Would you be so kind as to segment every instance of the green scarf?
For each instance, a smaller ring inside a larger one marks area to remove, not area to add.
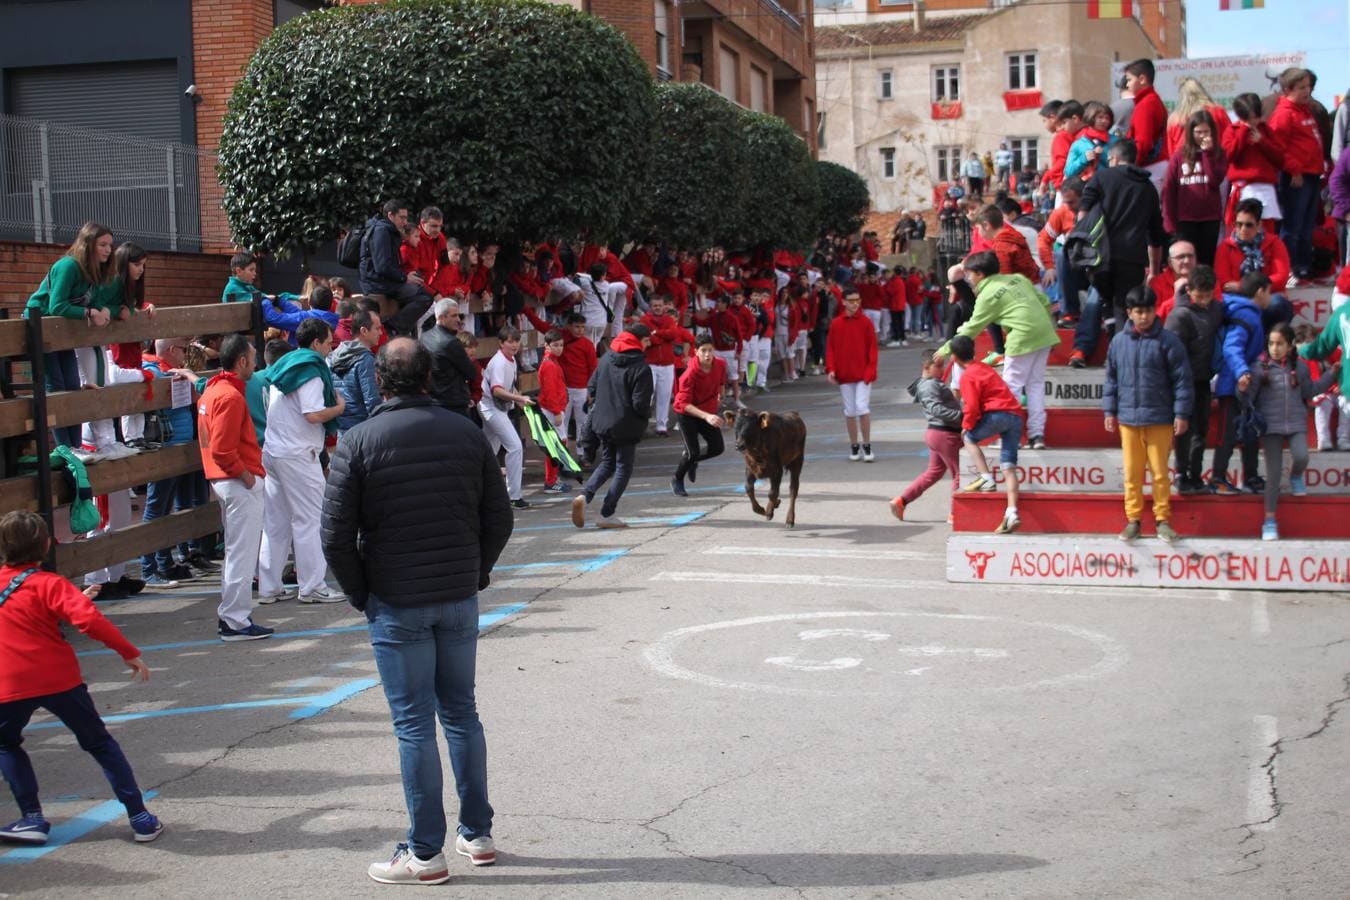
[[[337,404],[336,394],[331,373],[323,357],[311,349],[297,349],[286,354],[266,369],[268,382],[284,394],[291,393],[310,380],[316,377],[321,378],[324,386],[324,407],[331,407]],[[324,423],[325,434],[336,435],[338,427],[336,417]]]

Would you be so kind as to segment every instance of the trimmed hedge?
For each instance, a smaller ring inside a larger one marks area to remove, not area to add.
[[[586,232],[597,240],[625,235],[643,210],[638,186],[647,172],[656,107],[650,75],[625,36],[601,20],[566,7],[530,0],[398,0],[385,4],[348,6],[309,13],[278,28],[259,48],[231,97],[220,146],[219,170],[228,222],[241,245],[282,255],[313,246],[373,214],[382,200],[404,197],[416,208],[433,203],[445,211],[447,231],[460,237],[505,239]]]
[[[870,194],[865,180],[854,172],[838,164],[826,161],[817,161],[816,166],[819,194],[819,205],[818,216],[820,231],[830,230],[838,234],[851,234],[862,228],[870,203]]]
[[[807,145],[780,117],[745,110],[742,114],[742,137],[748,162],[748,186],[746,203],[741,209],[741,221],[738,232],[743,244],[756,247],[804,247],[813,242],[818,232],[817,208],[819,201],[816,167]]]

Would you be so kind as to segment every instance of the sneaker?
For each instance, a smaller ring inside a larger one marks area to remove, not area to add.
[[[1129,521],[1119,535],[1120,540],[1127,543],[1132,542],[1141,536],[1141,526],[1139,521]]]
[[[570,487],[564,482],[558,481],[551,485],[547,485],[544,489],[544,493],[559,494],[570,493]]]
[[[862,458],[859,444],[851,444],[849,458],[850,461],[857,461]]]
[[[157,572],[153,572],[146,577],[145,582],[145,587],[151,589],[170,589],[179,587],[180,583],[177,581]]]
[[[688,495],[682,479],[678,477],[672,477],[670,484],[672,492],[676,497],[687,497]]]
[[[1213,489],[1213,493],[1219,496],[1237,496],[1242,493],[1225,478],[1218,478],[1212,480],[1210,484]]]
[[[1157,523],[1156,534],[1159,539],[1168,544],[1172,544],[1179,540],[1180,536],[1167,521],[1161,521]]]
[[[71,453],[79,460],[87,465],[99,461],[104,457],[94,451],[81,448],[71,448]]]
[[[482,836],[471,841],[466,839],[463,835],[458,835],[455,844],[455,849],[458,854],[468,857],[474,866],[486,866],[493,865],[496,861],[496,853],[494,843],[490,836]]]
[[[994,533],[999,534],[1010,534],[1016,531],[1020,526],[1020,518],[1016,513],[1006,512],[1004,518],[996,528]]]
[[[890,501],[889,506],[892,513],[896,518],[903,521],[904,517],[905,501],[900,497],[896,497]]]
[[[147,843],[155,840],[165,830],[162,822],[156,817],[147,811],[143,811],[130,819],[130,823],[133,830],[135,842]]]
[[[1263,494],[1266,486],[1265,478],[1259,476],[1255,476],[1244,480],[1241,491],[1256,495]]]
[[[762,394],[767,394],[771,392],[767,384],[761,384],[756,386],[757,391]]]
[[[1303,476],[1290,476],[1290,486],[1292,495],[1298,497],[1303,497],[1308,495],[1305,481]]]
[[[886,342],[885,346],[888,348],[899,348],[901,345],[900,341],[896,340],[893,340]]]
[[[128,596],[133,596],[139,594],[146,586],[146,581],[123,575],[117,583],[126,591]]]
[[[1028,449],[1035,450],[1046,450],[1046,444],[1043,436],[1038,435],[1029,438]]]
[[[429,860],[421,860],[414,854],[406,843],[399,843],[390,861],[373,863],[368,868],[368,876],[374,881],[385,884],[442,884],[450,879],[447,863],[443,853],[438,853]]]
[[[298,593],[284,588],[275,592],[264,594],[260,593],[257,598],[257,602],[262,605],[270,605],[283,600],[294,600]]]
[[[271,637],[274,633],[274,629],[257,625],[250,620],[248,625],[242,629],[233,629],[222,620],[218,620],[218,637],[225,642],[234,642],[258,640]]]
[[[1064,329],[1074,328],[1078,321],[1078,315],[1067,314],[1060,317],[1056,322],[1057,328]]]
[[[198,552],[190,554],[185,563],[195,570],[202,572],[214,574],[219,572],[220,566],[211,561],[203,553]]]
[[[576,528],[584,528],[586,523],[586,508],[588,501],[583,493],[574,498],[571,505],[571,521]]]
[[[1070,353],[1069,363],[1070,367],[1077,369],[1082,369],[1087,367],[1087,363],[1085,355],[1082,351],[1075,349]]]
[[[1275,541],[1279,539],[1277,523],[1275,519],[1268,518],[1264,520],[1261,533],[1261,539],[1264,541]]]
[[[530,504],[522,498],[523,499],[518,499],[512,500],[510,504],[513,509],[520,510],[525,510],[530,508]]]
[[[998,489],[995,483],[991,478],[981,474],[961,488],[961,493],[984,492],[994,492]]]
[[[748,409],[748,406],[744,402],[739,399],[735,400],[735,407],[739,410],[743,411]]]
[[[179,582],[194,580],[200,577],[197,573],[195,573],[187,566],[180,563],[169,565],[165,572],[166,577]]]
[[[908,340],[902,339],[900,342],[901,347],[908,348],[910,345]]]
[[[602,516],[597,522],[597,527],[605,529],[620,529],[628,527],[626,522],[616,516],[612,515],[610,516]]]
[[[1179,478],[1176,482],[1178,494],[1184,496],[1194,495],[1202,492],[1204,486],[1183,478]]]
[[[870,463],[875,461],[875,457],[870,443],[862,444],[862,458],[864,462]]]
[[[5,826],[0,829],[0,841],[30,844],[43,844],[47,842],[51,824],[40,814],[25,814],[22,818]]]
[[[1002,363],[1004,358],[1003,355],[995,351],[991,351],[982,361],[986,364],[992,366],[996,366]]]
[[[324,585],[312,592],[299,594],[298,602],[302,604],[328,604],[346,602],[348,598],[341,592]]]

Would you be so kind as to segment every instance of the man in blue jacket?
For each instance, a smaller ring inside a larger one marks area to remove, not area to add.
[[[382,333],[378,313],[358,308],[351,317],[352,339],[343,342],[329,354],[327,362],[333,374],[335,388],[345,399],[345,409],[337,418],[339,438],[368,418],[371,412],[381,401],[376,379],[376,362],[374,353]]]
[[[1218,420],[1221,438],[1214,454],[1211,471],[1212,492],[1226,497],[1241,494],[1228,477],[1228,468],[1237,437],[1236,425],[1241,408],[1237,393],[1246,388],[1251,379],[1250,368],[1265,349],[1265,332],[1262,322],[1262,312],[1271,304],[1270,280],[1263,272],[1252,272],[1243,276],[1235,294],[1224,293],[1224,316],[1217,352],[1215,395],[1218,399]],[[1243,474],[1242,489],[1258,495],[1264,491],[1265,481],[1257,475],[1258,447],[1255,442],[1241,444],[1241,454]]]
[[[373,217],[366,223],[361,243],[359,279],[363,293],[382,295],[397,304],[399,310],[384,323],[390,334],[411,335],[417,323],[426,312],[433,299],[417,274],[405,275],[400,258],[403,230],[408,224],[408,203],[398,200],[390,200],[383,205],[381,215]]]
[[[328,287],[316,286],[309,297],[310,308],[306,309],[289,298],[296,295],[283,294],[276,297],[265,297],[262,307],[266,326],[276,328],[286,333],[289,344],[294,348],[298,346],[296,336],[300,324],[308,319],[316,318],[326,322],[331,330],[336,330],[340,318],[333,309],[333,293]]]
[[[1158,538],[1170,544],[1179,537],[1170,524],[1170,490],[1169,459],[1174,435],[1182,435],[1187,429],[1193,402],[1192,374],[1186,348],[1175,334],[1166,330],[1156,315],[1156,297],[1146,285],[1132,287],[1124,300],[1129,323],[1113,338],[1108,350],[1103,399],[1106,431],[1121,433],[1124,475],[1124,503],[1127,523],[1119,538],[1127,543],[1139,537],[1143,503],[1143,475],[1146,461],[1152,476],[1152,503]]]

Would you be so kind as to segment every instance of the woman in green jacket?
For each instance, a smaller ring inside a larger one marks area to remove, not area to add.
[[[113,239],[110,230],[90,221],[82,226],[69,250],[52,267],[26,305],[25,316],[57,316],[74,319],[84,319],[93,327],[105,327],[112,318],[107,308],[118,297],[112,269]],[[43,354],[48,392],[80,389],[81,381],[76,352],[72,349]],[[81,446],[81,426],[77,424],[53,429],[57,442],[78,450]]]

